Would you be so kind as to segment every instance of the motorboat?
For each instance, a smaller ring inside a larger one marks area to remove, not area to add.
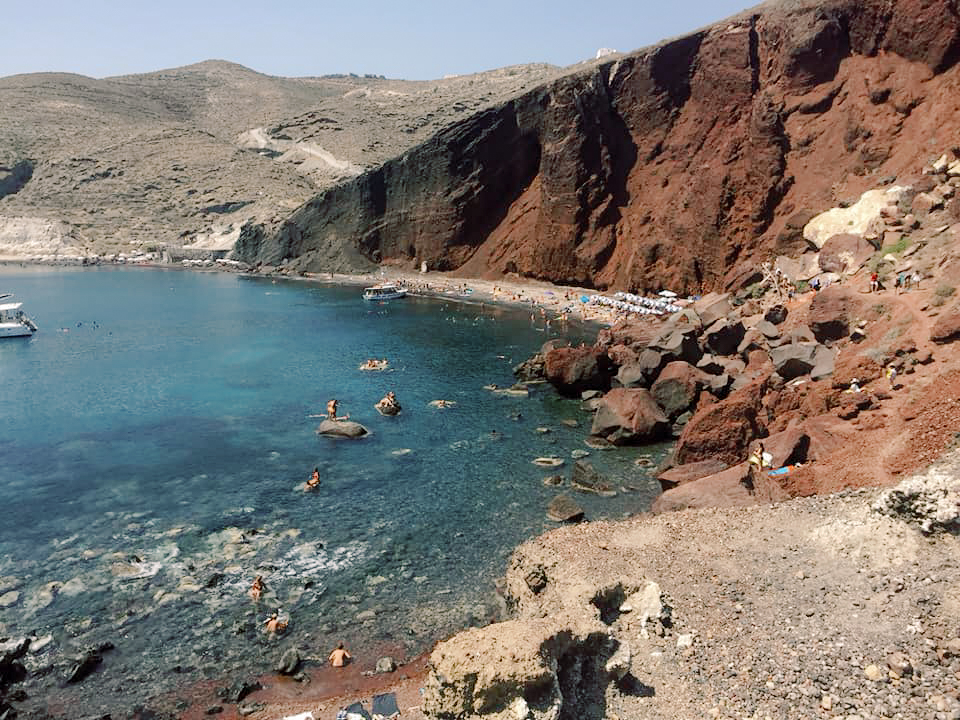
[[[21,310],[22,302],[4,302],[12,297],[12,294],[0,295],[0,337],[11,337],[30,336],[39,329],[37,325]]]
[[[407,290],[393,282],[386,282],[365,288],[363,292],[363,299],[370,301],[378,301],[391,300],[403,298],[407,295]]]

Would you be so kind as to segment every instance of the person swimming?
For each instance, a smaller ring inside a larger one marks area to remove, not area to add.
[[[307,482],[304,489],[309,490],[313,489],[319,486],[320,482],[320,477],[319,470],[316,466],[312,473],[310,478]]]
[[[395,393],[393,391],[389,391],[376,405],[375,407],[382,415],[395,415],[399,413],[402,408],[397,400]]]
[[[256,602],[260,600],[264,587],[261,575],[258,575],[253,582],[251,587],[248,593],[252,599]]]

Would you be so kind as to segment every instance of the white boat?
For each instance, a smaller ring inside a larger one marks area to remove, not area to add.
[[[30,336],[39,329],[36,325],[21,309],[23,303],[15,302],[2,302],[12,297],[10,294],[0,295],[0,337],[9,337]]]
[[[399,299],[407,296],[407,290],[393,282],[387,282],[365,288],[363,292],[363,299],[370,301],[377,301]]]

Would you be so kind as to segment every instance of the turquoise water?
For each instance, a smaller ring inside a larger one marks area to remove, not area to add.
[[[553,526],[543,513],[558,489],[544,486],[545,470],[530,463],[540,455],[565,457],[568,476],[572,449],[583,450],[588,417],[575,402],[557,397],[547,386],[536,386],[528,399],[493,394],[482,386],[512,384],[511,368],[551,337],[522,311],[415,298],[379,306],[361,302],[358,289],[207,273],[149,269],[0,269],[0,292],[14,292],[41,329],[33,338],[0,341],[0,607],[0,636],[51,635],[51,642],[34,661],[53,663],[76,648],[110,639],[117,647],[95,680],[68,691],[96,706],[92,685],[123,682],[115,694],[149,696],[183,680],[182,674],[224,675],[235,669],[263,670],[273,662],[276,646],[258,630],[270,610],[279,608],[291,618],[287,639],[320,655],[341,637],[362,657],[387,648],[412,655],[465,625],[489,622],[498,615],[494,586],[516,544]],[[592,520],[646,510],[658,489],[648,470],[635,465],[636,450],[593,453],[589,460],[627,490],[612,498],[576,495]],[[372,433],[355,441],[320,438],[313,432],[330,397]],[[381,417],[372,406],[391,388],[405,410],[396,418]],[[263,574],[269,592],[257,606],[245,594],[254,575]],[[390,359],[388,372],[360,372],[357,367],[369,357]],[[319,490],[305,495],[299,488],[316,466],[324,479]],[[437,398],[457,403],[446,410],[429,406]],[[571,330],[574,342],[588,335],[585,330]],[[131,691],[131,676],[144,684]]]

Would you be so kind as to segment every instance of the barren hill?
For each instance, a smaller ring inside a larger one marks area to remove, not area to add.
[[[290,79],[267,76],[232,63],[209,61],[181,68],[99,80],[69,74],[35,74],[0,78],[0,255],[52,253],[60,241],[64,252],[88,255],[159,243],[230,249],[243,222],[276,222],[321,190],[392,158],[452,121],[507,98],[556,74],[556,69],[545,65],[523,66],[429,82],[414,82],[348,75]]]

